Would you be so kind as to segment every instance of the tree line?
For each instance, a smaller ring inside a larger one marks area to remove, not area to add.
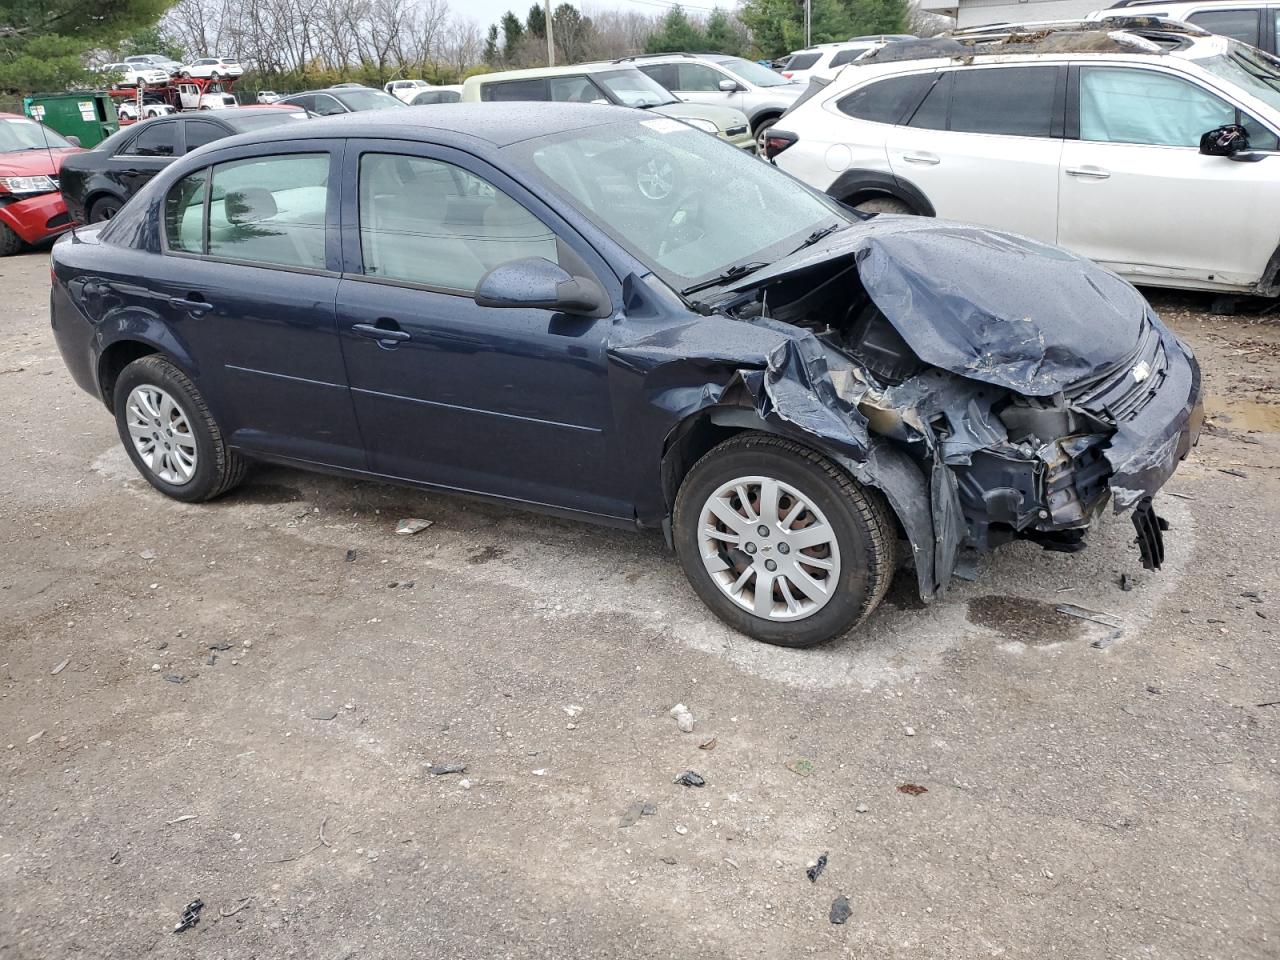
[[[352,80],[375,85],[401,77],[448,83],[487,70],[546,64],[546,16],[542,4],[534,3],[523,16],[512,10],[486,29],[451,10],[447,0],[95,0],[0,0],[0,90],[15,92],[66,88],[95,81],[89,67],[133,53],[160,52],[178,57],[237,56],[249,70],[241,86],[295,90]],[[552,9],[552,30],[558,64],[671,51],[713,51],[756,58],[774,58],[803,46],[803,6],[796,0],[745,0],[738,8],[691,12],[675,5],[664,14],[647,15],[627,10],[594,9],[589,16],[573,3],[561,2]],[[906,32],[913,16],[907,0],[812,0],[812,42],[848,39],[852,35]]]

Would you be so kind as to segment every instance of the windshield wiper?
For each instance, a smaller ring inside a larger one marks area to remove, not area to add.
[[[844,227],[847,224],[835,223],[825,227],[814,231],[796,248],[791,253],[793,254],[815,244],[824,238]]]
[[[690,286],[681,290],[683,296],[726,283],[738,279],[769,265],[767,261],[750,261],[730,266],[716,277]]]

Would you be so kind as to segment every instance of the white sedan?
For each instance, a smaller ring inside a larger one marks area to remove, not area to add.
[[[223,57],[210,57],[196,60],[182,66],[180,76],[190,78],[215,79],[236,78],[241,76],[244,71],[242,66],[235,58]]]

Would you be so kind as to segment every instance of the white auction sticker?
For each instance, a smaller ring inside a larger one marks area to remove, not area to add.
[[[641,121],[642,125],[660,133],[666,134],[690,129],[689,126],[678,120],[663,117]]]

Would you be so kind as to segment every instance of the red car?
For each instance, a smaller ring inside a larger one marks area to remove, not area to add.
[[[71,222],[59,190],[58,173],[64,156],[81,151],[80,147],[50,129],[20,115],[0,113],[0,257],[15,254],[26,244],[35,244],[69,229]]]

